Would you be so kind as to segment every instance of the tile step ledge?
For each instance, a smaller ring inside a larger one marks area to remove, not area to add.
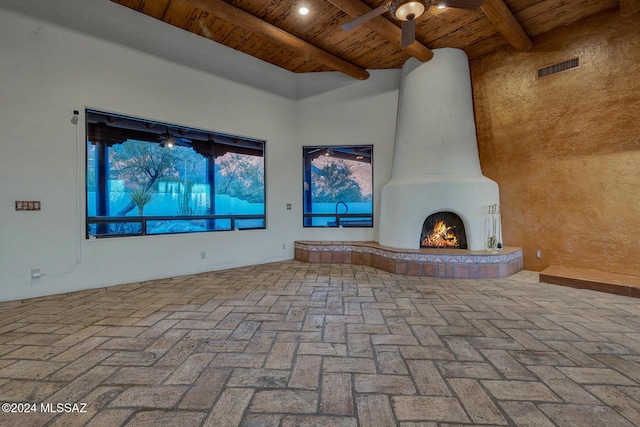
[[[539,273],[539,278],[540,282],[553,284],[581,289],[585,289],[639,298],[640,296],[640,276],[628,274],[603,271],[599,270],[568,267],[552,265]]]
[[[514,247],[504,247],[498,252],[475,251],[456,249],[401,249],[382,246],[375,242],[319,241],[295,241],[295,259],[302,262],[329,264],[347,264],[371,266],[391,273],[411,276],[466,279],[504,278],[523,270],[522,248]]]

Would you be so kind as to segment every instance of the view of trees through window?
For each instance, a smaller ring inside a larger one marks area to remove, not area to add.
[[[87,117],[87,218],[88,236],[104,236],[177,233],[265,227],[264,142],[88,110]]]
[[[334,226],[351,227],[372,227],[373,202],[372,197],[373,183],[372,146],[328,146],[324,147],[303,147],[304,167],[304,227],[330,227]]]

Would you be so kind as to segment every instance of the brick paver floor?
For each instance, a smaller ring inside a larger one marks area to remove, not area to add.
[[[638,299],[538,283],[538,273],[524,271],[507,279],[465,280],[423,278],[394,275],[364,266],[311,264],[288,261],[0,304],[0,401],[17,403],[2,408],[31,413],[0,413],[0,426],[377,426],[425,427],[446,426],[640,426],[640,307]]]

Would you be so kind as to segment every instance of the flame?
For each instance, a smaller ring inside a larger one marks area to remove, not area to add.
[[[424,247],[458,247],[458,242],[457,237],[454,232],[449,231],[456,227],[452,226],[448,226],[442,221],[438,221],[434,226],[433,230],[431,230],[423,240],[421,244]]]

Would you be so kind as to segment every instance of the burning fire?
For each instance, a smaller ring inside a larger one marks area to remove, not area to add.
[[[422,241],[421,245],[424,247],[458,247],[458,242],[456,234],[450,230],[456,227],[452,226],[447,227],[444,221],[438,221],[433,228]]]

